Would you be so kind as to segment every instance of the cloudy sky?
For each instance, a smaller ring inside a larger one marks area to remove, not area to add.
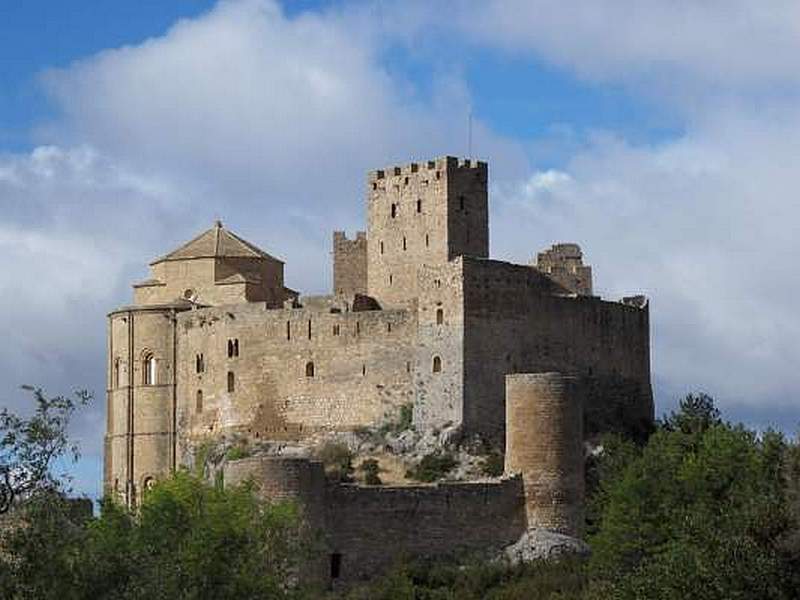
[[[596,288],[607,298],[642,292],[651,298],[654,379],[659,413],[669,409],[683,392],[703,390],[714,395],[727,416],[761,429],[771,425],[793,433],[800,422],[800,275],[800,4],[793,0],[673,0],[485,0],[478,2],[368,2],[149,0],[110,2],[28,0],[0,5],[0,329],[0,403],[20,408],[28,401],[17,386],[28,382],[58,394],[89,387],[98,398],[75,426],[86,455],[76,471],[77,488],[95,496],[99,489],[104,408],[105,313],[131,299],[129,283],[146,275],[146,263],[222,218],[229,227],[287,262],[287,284],[310,293],[330,289],[330,230],[361,227],[364,173],[372,168],[440,155],[469,153],[468,116],[472,114],[472,155],[490,162],[491,247],[494,258],[523,262],[554,241],[579,241],[594,268]]]

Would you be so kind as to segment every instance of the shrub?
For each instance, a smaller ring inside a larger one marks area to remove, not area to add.
[[[504,471],[504,455],[496,450],[492,450],[481,461],[480,467],[483,474],[492,477],[498,477],[502,475]]]
[[[413,415],[413,403],[407,403],[400,406],[399,412],[394,420],[388,421],[381,426],[379,431],[383,434],[390,433],[398,433],[412,429]]]
[[[353,481],[352,477],[354,470],[352,463],[353,458],[353,454],[345,444],[338,442],[327,442],[319,448],[316,453],[317,458],[322,461],[324,466],[326,477],[331,481],[342,483],[348,483]]]
[[[363,461],[359,468],[364,475],[364,480],[367,485],[381,485],[382,482],[379,476],[380,470],[379,462],[375,459],[370,458]]]
[[[445,452],[434,452],[424,456],[416,466],[406,472],[406,477],[412,479],[423,482],[432,482],[445,477],[456,466],[457,462],[452,454]]]
[[[242,445],[237,445],[229,448],[225,455],[227,460],[236,460],[245,458],[249,457],[251,453],[249,449]]]

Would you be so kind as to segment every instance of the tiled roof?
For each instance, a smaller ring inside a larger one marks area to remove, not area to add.
[[[202,258],[261,258],[279,262],[283,262],[244,240],[224,227],[221,222],[217,221],[214,226],[168,254],[155,260],[150,264],[155,264],[166,261],[175,261]]]

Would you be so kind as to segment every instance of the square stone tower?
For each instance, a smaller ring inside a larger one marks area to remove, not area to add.
[[[461,255],[488,258],[489,249],[487,184],[488,168],[485,162],[458,159],[449,157],[369,172],[367,196],[368,230],[367,282],[368,293],[386,306],[399,305],[418,296],[417,272],[424,265],[440,265]]]

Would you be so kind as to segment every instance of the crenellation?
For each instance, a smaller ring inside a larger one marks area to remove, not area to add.
[[[557,244],[538,255],[534,266],[489,259],[487,162],[444,156],[368,172],[366,193],[367,227],[350,239],[343,230],[332,234],[333,291],[324,295],[303,295],[284,286],[282,262],[235,235],[219,223],[150,265],[150,278],[134,285],[134,303],[109,314],[107,421],[104,474],[105,490],[134,508],[146,487],[192,461],[193,450],[203,442],[234,438],[254,442],[289,444],[306,450],[326,436],[379,428],[411,406],[413,426],[420,435],[446,430],[506,449],[506,477],[498,480],[418,486],[367,487],[324,483],[318,466],[305,459],[261,456],[228,464],[227,484],[253,476],[265,495],[293,497],[306,504],[342,579],[350,580],[380,571],[403,553],[423,555],[496,548],[515,542],[528,527],[549,527],[578,534],[582,502],[580,449],[585,438],[607,431],[642,432],[653,420],[649,346],[649,304],[645,296],[629,296],[612,303],[592,295],[592,274],[577,244]]]

